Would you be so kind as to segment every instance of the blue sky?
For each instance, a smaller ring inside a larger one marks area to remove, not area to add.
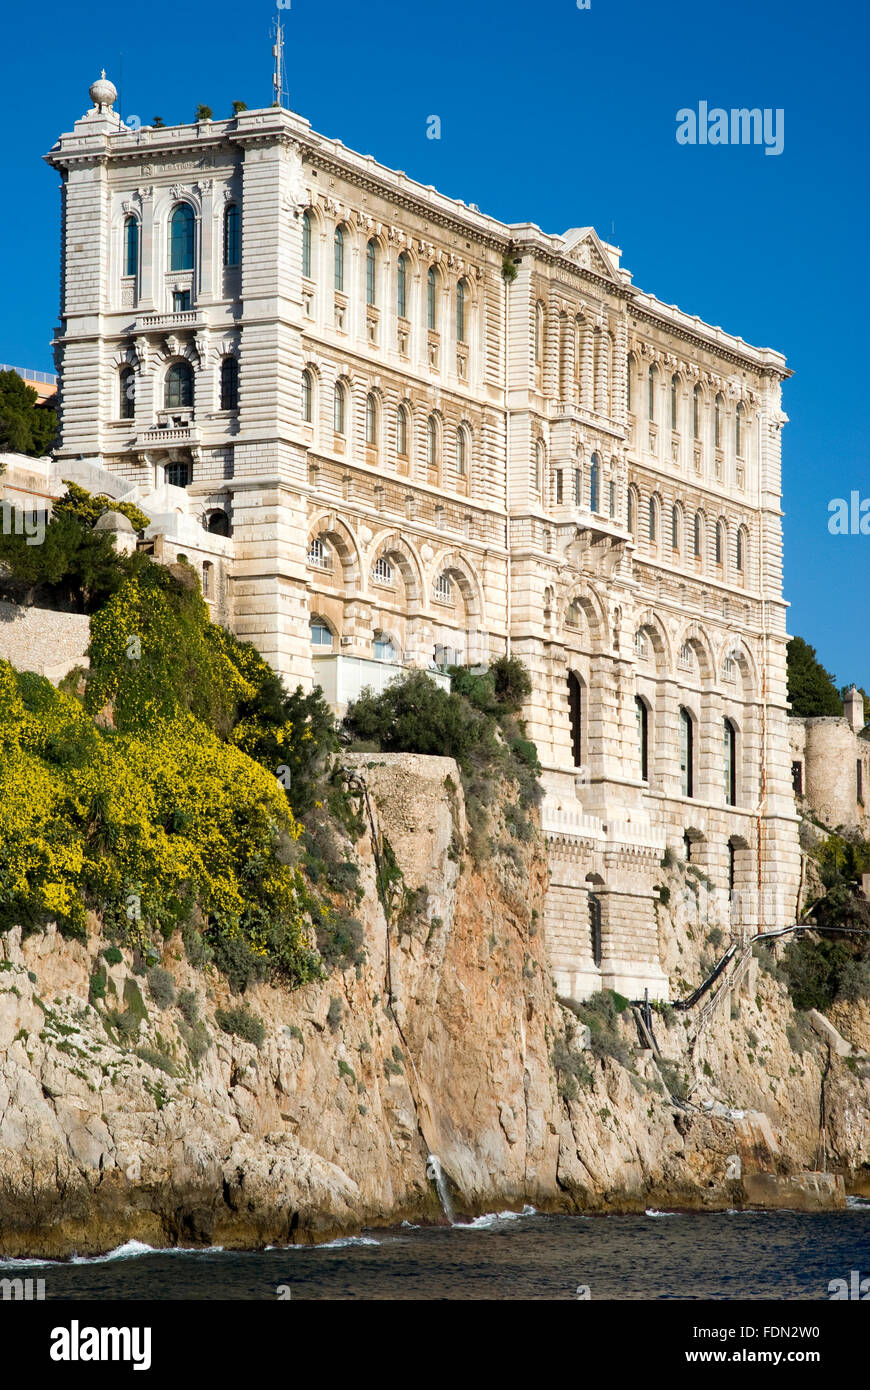
[[[294,0],[284,11],[290,105],[311,120],[314,128],[506,221],[535,221],[549,233],[588,223],[621,248],[639,286],[757,344],[782,349],[796,375],[785,387],[784,499],[789,630],[811,641],[840,684],[852,679],[870,689],[870,644],[863,640],[864,586],[870,536],[830,536],[827,502],[855,490],[870,497],[864,418],[867,392],[862,336],[868,309],[866,48],[870,23],[859,3],[819,5],[798,0],[732,0],[715,8],[681,0],[595,0],[583,11],[573,1],[449,0],[419,9],[391,0],[376,4]],[[267,0],[191,4],[153,0],[145,8],[95,0],[87,5],[49,5],[40,11],[36,46],[33,13],[22,5],[6,9],[2,60],[7,133],[0,152],[6,216],[0,219],[0,361],[52,370],[50,341],[58,310],[58,180],[39,158],[88,106],[87,88],[102,66],[121,89],[121,114],[189,121],[199,101],[225,116],[234,98],[255,106],[271,102],[269,25],[279,11]],[[711,106],[784,109],[784,153],[767,157],[762,147],[678,146],[675,112],[703,100]],[[426,139],[426,118],[441,118],[441,141]]]

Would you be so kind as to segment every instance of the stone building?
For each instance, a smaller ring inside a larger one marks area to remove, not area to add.
[[[799,861],[787,722],[780,496],[781,383],[790,374],[779,352],[753,346],[636,288],[616,249],[586,227],[551,236],[532,224],[506,225],[314,132],[302,116],[277,107],[189,125],[128,130],[113,110],[114,87],[103,79],[90,89],[95,104],[46,156],[63,181],[62,307],[56,345],[61,414],[60,468],[96,467],[143,496],[181,494],[206,551],[213,535],[225,546],[226,619],[292,683],[320,684],[339,710],[365,684],[378,688],[400,668],[482,662],[508,651],[527,662],[535,686],[526,715],[544,767],[543,822],[552,854],[546,928],[560,991],[577,997],[603,986],[664,997],[656,918],[658,868],[666,847],[691,860],[721,893],[740,897],[735,931],[783,923],[793,911]]]
[[[866,836],[870,830],[870,738],[865,736],[864,699],[854,685],[844,696],[843,715],[806,718],[790,717],[789,724],[793,785],[799,811],[816,817],[831,830],[857,831]]]

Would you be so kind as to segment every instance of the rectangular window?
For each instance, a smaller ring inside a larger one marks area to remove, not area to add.
[[[794,793],[798,796],[803,796],[803,763],[795,760],[792,764],[792,777]]]
[[[557,470],[556,475],[556,503],[561,504],[563,500],[563,470]]]
[[[863,768],[860,758],[856,763],[856,784],[857,800],[859,805],[864,805],[863,790]]]
[[[182,291],[175,291],[173,294],[173,312],[183,312],[191,310],[191,293],[189,289]]]

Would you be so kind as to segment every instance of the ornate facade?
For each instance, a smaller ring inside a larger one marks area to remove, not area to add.
[[[182,127],[126,129],[112,109],[111,84],[94,84],[95,107],[46,156],[63,178],[62,316],[56,345],[61,384],[61,462],[109,469],[122,486],[194,519],[224,618],[292,683],[320,684],[338,709],[363,685],[381,686],[397,667],[484,662],[508,650],[528,663],[535,688],[526,715],[544,767],[543,821],[552,852],[546,928],[559,990],[578,997],[604,985],[631,995],[668,993],[658,954],[656,874],[666,847],[686,858],[738,907],[733,930],[785,924],[793,912],[799,864],[787,721],[780,497],[781,382],[790,374],[779,352],[756,348],[638,290],[614,248],[586,227],[551,236],[531,224],[505,225],[313,132],[303,117],[277,107]]]

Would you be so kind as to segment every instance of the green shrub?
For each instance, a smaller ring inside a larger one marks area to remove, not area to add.
[[[265,1023],[259,1017],[244,1006],[236,1006],[226,1009],[218,1009],[215,1013],[216,1022],[223,1032],[234,1035],[254,1044],[259,1050],[266,1037]]]
[[[177,999],[178,1009],[186,1023],[191,1026],[195,1025],[199,1018],[199,1006],[196,992],[192,989],[184,989],[179,992]]]
[[[330,1000],[329,1008],[327,1014],[327,1024],[334,1033],[339,1030],[343,1016],[343,1008],[342,1001],[338,997],[332,996]]]
[[[93,973],[90,978],[89,995],[89,999],[91,1003],[104,998],[106,994],[107,978],[106,972],[101,969]]]
[[[148,991],[151,998],[159,1008],[167,1008],[172,1006],[176,999],[176,993],[174,981],[170,972],[159,966],[154,966],[148,971],[147,978]]]
[[[173,1076],[177,1075],[177,1068],[174,1061],[168,1053],[149,1047],[144,1046],[136,1049],[136,1056],[151,1066],[159,1069],[169,1075]]]
[[[106,948],[102,951],[103,958],[108,965],[116,965],[121,963],[123,959],[123,955],[119,948],[113,945]]]

